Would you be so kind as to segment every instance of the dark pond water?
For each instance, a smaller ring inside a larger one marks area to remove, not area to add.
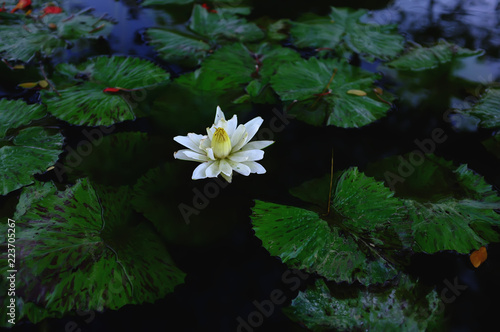
[[[50,320],[37,325],[27,324],[15,327],[13,331],[236,331],[237,317],[246,317],[256,309],[253,302],[268,299],[274,288],[285,292],[288,304],[298,293],[281,279],[288,269],[277,258],[271,257],[254,235],[250,223],[252,202],[255,198],[283,203],[295,203],[288,190],[304,181],[329,172],[331,148],[335,151],[335,167],[341,170],[353,165],[364,169],[370,161],[414,150],[414,140],[429,137],[434,128],[442,127],[450,138],[436,150],[436,154],[457,163],[466,163],[498,188],[500,184],[500,163],[485,150],[480,141],[493,134],[465,127],[460,130],[453,128],[442,120],[440,112],[465,99],[469,91],[455,91],[454,83],[443,73],[433,71],[434,76],[425,78],[429,84],[428,88],[413,91],[407,85],[411,80],[402,78],[399,85],[406,92],[389,115],[378,122],[360,129],[316,128],[294,120],[274,137],[276,143],[266,150],[266,158],[263,162],[268,171],[267,175],[245,178],[241,177],[219,195],[204,212],[207,226],[196,229],[187,228],[168,247],[179,267],[187,273],[186,282],[176,288],[174,293],[155,303],[138,306],[128,305],[119,310]],[[486,56],[465,61],[456,76],[481,84],[500,81],[500,1],[422,1],[400,0],[392,3],[367,1],[257,1],[251,17],[296,18],[307,11],[325,15],[330,5],[372,9],[372,15],[367,19],[381,24],[396,23],[403,34],[418,43],[431,43],[443,38],[464,47],[485,49]],[[441,291],[447,287],[446,280],[468,286],[447,307],[451,331],[473,331],[486,330],[487,323],[496,321],[500,291],[500,246],[493,244],[488,247],[488,261],[478,270],[472,268],[467,256],[442,253],[431,256],[417,255],[410,266],[409,272]],[[107,13],[118,22],[108,40],[99,40],[79,48],[74,48],[55,58],[55,62],[76,62],[91,56],[105,54],[136,55],[156,62],[175,76],[183,73],[184,69],[161,61],[144,41],[143,32],[148,27],[180,24],[189,18],[190,10],[171,8],[167,11],[142,7],[135,1],[92,0],[67,2],[76,10],[92,6],[96,13]],[[172,102],[179,107],[178,113],[159,118],[146,118],[117,125],[117,132],[134,131],[148,132],[155,138],[149,148],[128,160],[117,170],[114,165],[107,167],[99,158],[89,163],[88,173],[95,181],[115,185],[133,183],[147,169],[173,159],[171,154],[179,148],[172,138],[190,131],[201,132],[206,121],[202,119],[198,128],[177,128],[170,123],[183,114],[180,106],[189,107],[204,100],[195,101],[189,96],[171,94]],[[257,331],[307,331],[291,321],[276,309]],[[29,101],[37,101],[38,95],[16,87],[16,79],[1,76],[0,97],[22,97]],[[244,121],[259,115],[267,122],[272,116],[271,106],[247,109],[238,116]],[[193,188],[202,188],[203,183],[187,183],[179,192],[166,194],[164,199],[191,199]],[[64,132],[70,146],[82,140],[81,129],[65,126]],[[3,215],[11,213],[16,201],[11,198],[1,200]],[[180,166],[184,180],[189,179],[194,165],[187,163]],[[375,65],[362,62],[360,66],[374,71]],[[311,281],[298,284],[303,290]],[[319,143],[311,146],[310,137]]]

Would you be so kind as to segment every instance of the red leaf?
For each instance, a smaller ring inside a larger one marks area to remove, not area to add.
[[[49,5],[43,9],[44,14],[58,14],[62,12],[62,8],[57,6],[51,5]]]
[[[208,5],[205,3],[204,3],[201,5],[207,12],[212,13],[217,13],[217,11],[213,9],[210,9]]]
[[[109,87],[102,90],[104,91],[102,92],[107,93],[114,94],[119,92],[123,89],[119,88],[111,88]]]
[[[20,0],[16,6],[11,10],[11,13],[13,13],[20,9],[24,10],[25,9],[31,5],[31,0]]]
[[[5,2],[3,2],[1,9],[0,7],[0,12],[6,12],[7,10],[5,7]]]

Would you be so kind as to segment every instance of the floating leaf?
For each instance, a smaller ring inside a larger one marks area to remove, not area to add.
[[[16,101],[0,100],[0,195],[5,195],[12,191],[20,188],[26,185],[33,183],[32,175],[43,172],[57,161],[59,155],[62,151],[63,138],[62,134],[50,132],[40,127],[33,127],[20,130],[18,129],[30,124],[33,121],[44,117],[46,113],[40,105],[27,105],[21,101]],[[12,136],[5,136],[10,131]]]
[[[483,245],[480,249],[475,251],[471,253],[470,258],[470,260],[472,264],[475,268],[478,268],[481,264],[485,262],[487,258],[487,251],[485,247]]]
[[[500,128],[500,89],[488,89],[478,102],[475,105],[468,109],[460,109],[456,111],[460,113],[469,116],[480,119],[479,126],[483,128]]]
[[[214,13],[208,11],[199,5],[195,5],[191,16],[189,25],[190,33],[164,29],[148,29],[147,34],[151,44],[157,49],[163,59],[170,61],[180,61],[192,65],[199,64],[209,51],[214,49],[216,45],[226,43],[230,41],[252,42],[264,38],[264,33],[254,23],[247,23],[245,19],[237,17],[229,10],[223,8]]]
[[[90,15],[82,15],[84,14],[68,18],[63,15],[49,15],[41,19],[41,22],[33,23],[26,23],[22,22],[14,25],[0,25],[0,34],[2,37],[2,42],[0,45],[0,57],[11,60],[20,60],[26,62],[30,61],[34,55],[38,52],[45,56],[49,56],[53,54],[56,49],[65,47],[69,43],[73,42],[81,38],[95,38],[108,35],[113,27],[112,23],[103,19],[98,19]],[[96,32],[94,25],[98,20],[103,27],[100,31]]]
[[[241,44],[231,44],[233,45],[224,46],[208,58],[202,65],[197,79],[201,81],[214,82],[210,84],[197,84],[196,88],[201,89],[205,87],[209,90],[219,89],[240,88],[248,84],[246,89],[251,97],[257,97],[269,82],[271,78],[281,65],[295,61],[300,60],[300,54],[288,48],[266,44],[261,44],[250,49]],[[185,81],[181,77],[180,82]]]
[[[273,255],[279,256],[289,267],[303,269],[311,273],[317,273],[336,282],[345,281],[349,282],[358,281],[363,284],[382,283],[394,277],[397,273],[389,256],[384,257],[383,248],[394,250],[396,248],[402,249],[411,245],[409,224],[403,220],[405,211],[402,203],[393,197],[391,192],[379,182],[365,176],[354,168],[336,175],[336,183],[333,188],[331,210],[328,216],[300,208],[258,201],[253,209],[252,220],[256,234],[263,242],[263,246]],[[293,194],[317,204],[325,201],[320,197],[328,197],[329,182],[327,177],[306,184],[294,190]]]
[[[408,49],[405,54],[388,63],[387,66],[401,70],[408,70],[415,71],[431,69],[459,58],[474,56],[483,54],[484,50],[469,50],[447,42],[441,39],[435,46],[429,47],[422,47],[421,45],[415,44]]]
[[[137,100],[142,100],[146,91],[142,91],[135,97],[134,93],[122,94],[115,94],[105,93],[105,89],[111,87],[119,87],[123,90],[140,90],[168,80],[170,74],[150,62],[138,58],[117,56],[109,57],[102,56],[91,59],[77,66],[66,64],[61,64],[56,67],[58,74],[63,77],[57,86],[60,96],[52,92],[44,92],[43,101],[48,105],[48,111],[57,117],[72,124],[94,126],[103,125],[108,126],[118,122],[135,119],[134,109],[137,105]]]
[[[500,215],[493,210],[500,209],[500,198],[495,190],[485,181],[483,177],[473,173],[466,165],[455,166],[450,162],[432,155],[427,155],[418,159],[406,156],[393,157],[378,163],[377,168],[373,165],[368,168],[367,173],[387,182],[389,186],[393,187],[399,197],[412,198],[404,200],[408,209],[415,241],[414,251],[432,253],[442,250],[454,250],[460,253],[468,253],[472,250],[488,243],[500,241]],[[420,160],[418,164],[412,165],[409,160]],[[395,178],[397,183],[391,182]]]
[[[271,85],[283,101],[304,101],[294,106],[289,113],[295,115],[301,120],[314,125],[333,125],[346,128],[364,126],[384,116],[391,106],[379,100],[373,90],[373,83],[379,76],[350,65],[344,60],[337,60],[329,59],[319,60],[314,57],[307,60],[301,60],[291,64],[285,64],[278,68],[277,73],[271,78]],[[348,94],[349,90],[371,91],[365,96],[360,96]]]
[[[13,128],[17,128],[21,126],[29,124],[32,121],[44,117],[46,113],[42,106],[37,104],[29,105],[20,100],[12,100],[0,99],[0,139],[4,138],[6,134],[8,129]]]
[[[153,46],[159,54],[160,57],[168,61],[184,63],[188,65],[195,65],[203,59],[211,48],[211,46],[204,40],[191,35],[185,34],[167,29],[151,28],[147,30],[147,35],[150,40],[149,44]]]
[[[15,217],[17,229],[16,236],[17,260],[23,263],[17,266],[16,293],[18,312],[16,319],[26,318],[35,323],[47,317],[61,317],[69,312],[110,309],[117,309],[127,304],[151,303],[173,291],[174,287],[183,281],[184,275],[174,264],[161,240],[148,223],[135,221],[136,215],[132,213],[129,202],[130,190],[125,187],[115,188],[95,188],[84,178],[64,191],[58,191],[52,183],[38,183],[23,190]],[[6,250],[2,250],[0,271],[6,275]],[[2,302],[2,316],[5,316],[6,303]],[[37,308],[44,308],[43,313]]]
[[[442,308],[443,304],[435,290],[428,290],[419,284],[411,281],[408,276],[403,275],[396,286],[384,288],[378,291],[362,290],[355,290],[346,296],[346,289],[341,293],[337,294],[329,289],[323,280],[319,280],[305,291],[301,291],[289,307],[284,310],[293,320],[304,323],[311,331],[328,331],[332,330],[345,331],[363,330],[376,331],[423,331],[435,329],[443,324]]]
[[[360,18],[366,14],[366,10],[355,10],[348,8],[336,8],[332,7],[331,12],[328,17],[321,17],[299,22],[292,22],[292,27],[290,31],[294,44],[299,47],[308,47],[334,49],[344,40],[347,46],[353,51],[358,53],[366,57],[369,61],[374,57],[385,60],[393,58],[399,54],[403,49],[404,38],[397,33],[397,26],[393,25],[365,24],[361,22]]]

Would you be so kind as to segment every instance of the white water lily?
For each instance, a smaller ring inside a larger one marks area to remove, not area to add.
[[[187,148],[174,153],[174,158],[184,160],[202,162],[194,171],[192,175],[192,179],[196,180],[220,175],[229,182],[232,180],[233,170],[243,175],[247,176],[252,173],[263,174],[266,172],[265,168],[255,161],[263,159],[264,153],[261,149],[271,145],[273,141],[250,141],[254,136],[263,122],[262,117],[257,117],[244,124],[237,125],[237,117],[235,114],[230,120],[226,121],[224,114],[219,106],[217,106],[214,124],[209,128],[207,128],[207,135],[202,135],[189,132],[187,136],[177,136],[173,139]]]

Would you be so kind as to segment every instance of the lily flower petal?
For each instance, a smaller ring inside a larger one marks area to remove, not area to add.
[[[248,135],[248,136],[245,143],[251,140],[257,132],[263,122],[263,120],[261,117],[257,117],[249,121],[244,125],[247,131]]]
[[[202,151],[199,147],[199,144],[194,143],[192,139],[191,140],[188,133],[188,136],[178,136],[174,137],[174,141],[175,141],[192,150],[196,152],[204,154],[203,153],[203,149]]]
[[[251,172],[250,167],[242,163],[238,162],[233,162],[235,161],[228,160],[228,162],[231,166],[233,170],[243,175],[248,176]]]
[[[274,143],[274,141],[268,141],[262,140],[264,141],[251,141],[241,148],[241,152],[242,151],[257,149],[262,149]]]
[[[194,171],[193,170],[192,179],[194,180],[206,178],[206,169],[214,162],[212,161],[208,161],[210,162],[205,162],[196,167]]]
[[[174,158],[182,160],[193,161],[204,162],[209,160],[209,159],[206,155],[194,152],[194,151],[188,149],[184,149],[178,151],[174,153]]]
[[[254,161],[250,161],[248,162],[244,162],[244,164],[250,168],[251,172],[251,173],[262,174],[266,173],[266,169],[260,164]]]
[[[250,161],[254,161],[263,159],[264,153],[264,151],[255,149],[251,150],[241,151],[231,154],[228,158],[233,161],[238,162]]]
[[[206,170],[206,176],[209,177],[216,177],[221,173],[220,166],[220,162],[219,160],[215,160]]]
[[[255,161],[263,159],[264,155],[262,149],[272,144],[274,141],[257,141],[249,142],[256,134],[263,121],[262,117],[257,117],[247,122],[245,125],[237,125],[237,116],[235,115],[227,122],[221,108],[217,107],[216,114],[213,125],[206,128],[207,135],[202,135],[190,133],[186,136],[175,136],[174,140],[187,148],[178,151],[174,153],[174,158],[184,160],[200,162],[201,164],[193,170],[192,179],[196,180],[211,177],[216,177],[220,175],[228,182],[232,182],[233,171],[241,174],[247,176],[252,173],[263,174],[266,172],[265,168]]]

